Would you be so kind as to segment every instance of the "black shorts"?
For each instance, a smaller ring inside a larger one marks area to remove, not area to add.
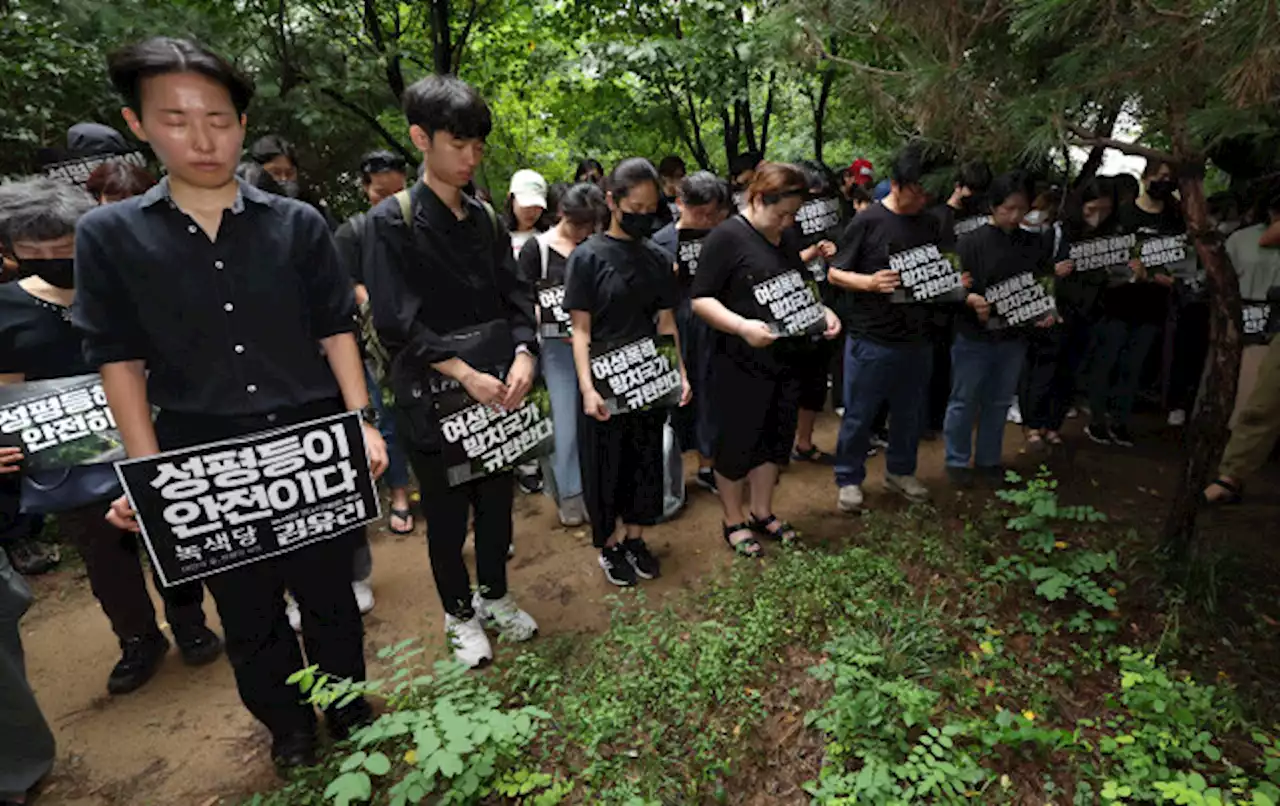
[[[832,360],[844,339],[822,340],[809,345],[803,354],[799,356],[794,366],[799,385],[799,409],[820,412],[825,409],[830,390],[828,383],[831,373]]]
[[[754,468],[767,463],[785,465],[789,460],[796,430],[801,380],[791,367],[772,374],[743,366],[729,356],[717,353],[712,360],[716,389],[713,399],[717,429],[714,458],[716,471],[730,481],[741,480]]]

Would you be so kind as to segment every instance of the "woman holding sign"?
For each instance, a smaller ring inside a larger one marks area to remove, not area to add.
[[[596,231],[605,211],[604,193],[594,184],[584,182],[571,187],[559,202],[559,223],[526,243],[519,253],[517,268],[520,278],[538,290],[538,314],[542,369],[551,401],[555,438],[555,452],[551,458],[560,523],[568,527],[581,526],[586,518],[580,467],[577,422],[581,405],[567,314],[563,306],[566,266],[573,250]]]
[[[660,575],[660,565],[643,540],[643,528],[656,522],[663,510],[663,428],[672,399],[684,405],[691,395],[679,349],[674,310],[679,302],[679,290],[668,256],[648,240],[655,231],[661,192],[657,170],[644,158],[630,158],[616,165],[608,180],[609,227],[574,250],[568,262],[563,307],[571,313],[574,358],[584,410],[579,429],[580,452],[585,501],[602,570],[610,583],[624,587],[636,585],[637,578],[652,579]]]
[[[1020,172],[998,176],[989,187],[991,217],[989,223],[961,237],[957,248],[963,270],[973,278],[965,303],[967,310],[957,318],[957,331],[952,350],[952,388],[944,426],[947,472],[952,481],[965,486],[971,481],[970,458],[977,472],[998,482],[1003,476],[1001,460],[1006,415],[1014,398],[1027,349],[1027,327],[1045,327],[1053,323],[1056,310],[1052,293],[1039,276],[1052,260],[1048,243],[1040,234],[1021,229],[1021,224],[1030,207],[1029,183]]]
[[[715,467],[724,516],[723,537],[733,550],[749,558],[763,555],[757,536],[787,542],[798,537],[795,529],[774,515],[772,501],[780,465],[788,462],[796,430],[801,384],[800,367],[812,349],[806,337],[817,334],[833,340],[842,330],[837,316],[822,303],[801,258],[799,237],[792,228],[798,211],[809,195],[809,182],[799,167],[767,162],[759,167],[747,188],[741,213],[715,229],[706,239],[691,290],[693,311],[718,331],[712,362],[717,391],[713,399],[719,424],[715,442]]]

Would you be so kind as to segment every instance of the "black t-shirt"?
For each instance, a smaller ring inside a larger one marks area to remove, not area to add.
[[[912,216],[897,214],[879,203],[857,215],[846,229],[833,262],[834,267],[841,270],[870,275],[889,268],[889,255],[912,248],[945,242],[939,220],[934,216],[924,213]],[[849,334],[885,344],[913,344],[929,341],[932,323],[940,305],[891,303],[889,294],[841,290],[836,299],[837,308]]]
[[[1043,235],[1018,228],[1008,233],[993,225],[986,224],[960,237],[957,246],[957,253],[961,262],[962,270],[971,274],[973,282],[968,292],[982,295],[993,285],[1027,272],[1043,276],[1050,259],[1051,243],[1047,243]],[[966,306],[956,320],[957,328],[969,337],[984,340],[998,340],[1026,336],[1026,327],[1013,327],[991,330],[979,321],[975,312]]]
[[[82,338],[69,320],[69,309],[38,299],[21,288],[16,282],[0,285],[0,374],[22,373],[27,381],[46,380],[92,373],[96,371],[85,359],[82,347]]]
[[[756,300],[754,289],[761,282],[793,270],[808,278],[799,256],[801,242],[794,229],[785,230],[777,247],[771,243],[740,215],[736,215],[715,228],[704,240],[697,273],[693,279],[690,292],[692,298],[707,297],[716,299],[732,312],[750,319],[764,319],[766,314]],[[738,336],[716,331],[717,350],[726,354],[742,365],[772,371],[785,365],[807,339],[782,337],[766,348],[754,348]]]
[[[333,237],[340,264],[345,269],[352,279],[353,284],[364,285],[361,257],[362,244],[361,240],[367,221],[365,213],[359,213],[346,221],[338,227]]]
[[[660,229],[651,237],[651,243],[660,248],[667,253],[673,262],[676,260],[678,239],[678,233],[675,222],[671,222]]]
[[[1105,315],[1131,323],[1160,325],[1165,321],[1171,292],[1169,288],[1152,280],[1150,270],[1147,281],[1126,283],[1107,289],[1103,296],[1102,302]],[[1139,208],[1135,202],[1119,209],[1116,216],[1119,231],[1123,234],[1136,234],[1140,236],[1175,235],[1185,232],[1185,225],[1175,206],[1167,204],[1162,213],[1150,213]]]
[[[522,248],[517,259],[517,272],[522,281],[537,287],[544,281],[541,254],[537,237],[529,239]],[[568,259],[553,248],[549,246],[547,250],[548,257],[547,262],[546,280],[553,285],[564,283]]]
[[[656,318],[658,311],[675,308],[679,302],[679,292],[669,256],[647,240],[631,241],[617,239],[605,234],[596,234],[576,248],[570,257],[566,271],[564,310],[589,312],[591,316],[591,337],[594,342],[607,343],[624,342],[657,335]]]

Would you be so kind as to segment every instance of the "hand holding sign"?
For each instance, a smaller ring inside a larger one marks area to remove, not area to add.
[[[487,406],[496,407],[502,405],[508,390],[504,383],[492,375],[472,368],[459,380],[468,394],[476,401]]]
[[[583,399],[584,413],[598,421],[603,422],[607,421],[610,417],[609,409],[602,395],[593,388],[583,395]]]
[[[743,319],[739,325],[737,334],[753,348],[763,348],[772,344],[777,337],[771,328],[763,321],[752,319]]]
[[[501,404],[506,411],[515,411],[521,406],[533,383],[536,367],[532,355],[522,351],[516,355],[512,365],[506,376],[506,393]]]
[[[901,285],[901,281],[899,272],[892,270],[881,270],[870,276],[868,291],[879,293],[886,294],[891,293]]]
[[[139,533],[140,527],[136,517],[136,513],[130,504],[127,495],[122,495],[112,502],[105,516],[106,520],[113,526],[124,531]]]
[[[0,474],[8,474],[18,472],[24,456],[21,448],[15,447],[0,447]]]
[[[1068,259],[1055,263],[1054,272],[1057,277],[1062,278],[1066,277],[1074,271],[1074,260]]]
[[[1147,272],[1145,267],[1141,260],[1134,258],[1129,261],[1129,267],[1133,274],[1133,279],[1139,282],[1147,280]]]

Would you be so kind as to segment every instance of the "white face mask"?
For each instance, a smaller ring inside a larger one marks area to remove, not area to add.
[[[1044,210],[1031,210],[1024,218],[1024,224],[1034,228],[1038,228],[1045,223],[1046,216]]]

